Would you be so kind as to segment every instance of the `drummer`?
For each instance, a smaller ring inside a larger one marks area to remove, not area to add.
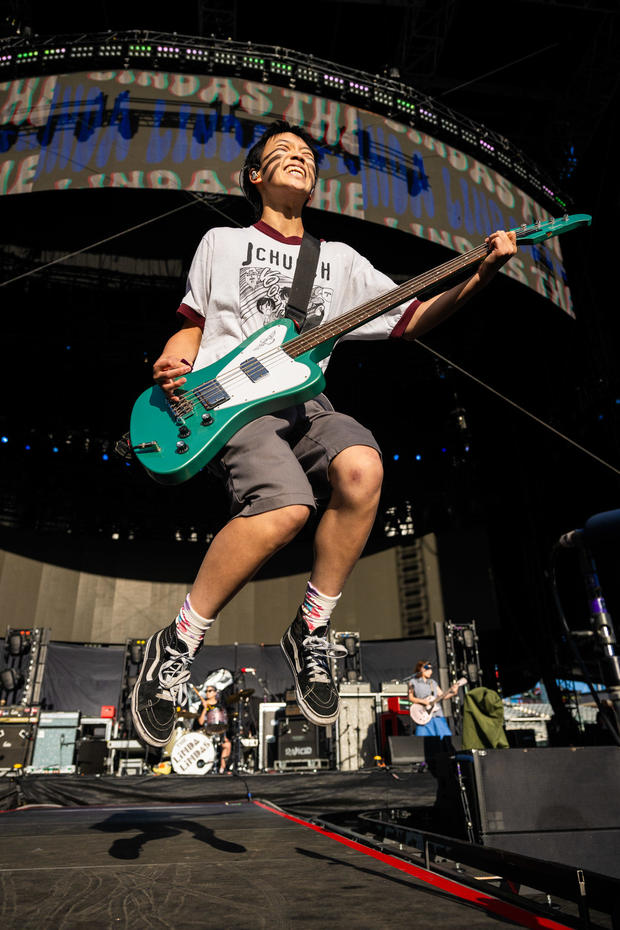
[[[226,710],[220,702],[221,698],[220,692],[212,685],[207,685],[204,697],[199,694],[203,707],[194,724],[194,729],[202,730],[208,722],[208,717],[209,713],[215,710],[219,711],[217,718],[223,722],[227,722],[227,714]],[[232,746],[226,732],[221,733],[219,774],[225,774],[231,753]]]

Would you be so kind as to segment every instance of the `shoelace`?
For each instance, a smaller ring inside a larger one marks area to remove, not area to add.
[[[309,670],[309,680],[314,683],[318,682],[329,683],[331,677],[327,659],[332,658],[338,658],[347,654],[346,647],[332,643],[325,637],[310,634],[303,639],[302,644],[307,653],[306,659]]]
[[[167,698],[169,694],[173,702],[182,706],[188,701],[188,690],[186,684],[192,674],[189,667],[190,661],[188,654],[178,651],[167,645],[166,652],[172,657],[162,663],[159,673],[159,683],[166,692],[163,696]]]

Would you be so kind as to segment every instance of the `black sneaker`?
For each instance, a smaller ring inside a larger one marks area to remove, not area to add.
[[[328,639],[328,625],[323,625],[310,631],[300,611],[291,625],[282,637],[281,646],[293,674],[298,705],[308,720],[317,725],[326,726],[335,722],[339,712],[339,701],[338,692],[330,671],[328,659],[332,657],[336,658],[346,654],[346,649],[342,646],[331,644]]]
[[[185,705],[188,700],[186,684],[190,677],[191,660],[186,644],[177,637],[175,621],[167,627],[152,635],[146,644],[144,657],[136,684],[132,693],[131,708],[134,725],[140,738],[151,746],[164,747],[170,740],[174,726],[176,707]]]

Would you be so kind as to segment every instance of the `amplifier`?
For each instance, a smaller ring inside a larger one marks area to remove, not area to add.
[[[324,728],[319,728],[302,717],[289,717],[278,722],[278,735],[277,758],[281,768],[283,763],[290,763],[290,767],[294,767],[294,763],[310,760],[328,759],[328,754],[324,734]]]
[[[346,771],[356,770],[375,766],[374,758],[377,753],[377,745],[375,729],[375,702],[374,695],[361,690],[356,694],[341,692],[340,705],[340,712],[337,725],[338,755],[339,769]]]
[[[276,758],[276,749],[278,730],[278,722],[283,717],[286,704],[265,702],[259,705],[259,757],[258,764],[259,770],[273,769]]]
[[[4,774],[15,769],[22,769],[28,765],[32,756],[34,740],[35,726],[28,721],[24,722],[13,722],[14,718],[8,716],[0,719],[0,774]]]
[[[108,752],[108,748],[105,739],[96,739],[87,737],[80,740],[77,750],[76,759],[77,772],[81,775],[87,775],[102,774],[105,772]]]
[[[39,717],[39,707],[33,706],[12,705],[0,706],[0,725],[5,723],[32,724],[37,724]]]
[[[32,761],[32,766],[38,769],[62,768],[73,764],[77,732],[80,716],[79,711],[73,712],[41,712]]]

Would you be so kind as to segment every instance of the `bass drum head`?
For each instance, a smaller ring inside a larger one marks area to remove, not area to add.
[[[201,732],[191,732],[180,735],[176,740],[172,749],[170,758],[174,772],[181,775],[200,775],[208,773],[212,768],[215,762],[216,754],[214,743],[207,735]]]

